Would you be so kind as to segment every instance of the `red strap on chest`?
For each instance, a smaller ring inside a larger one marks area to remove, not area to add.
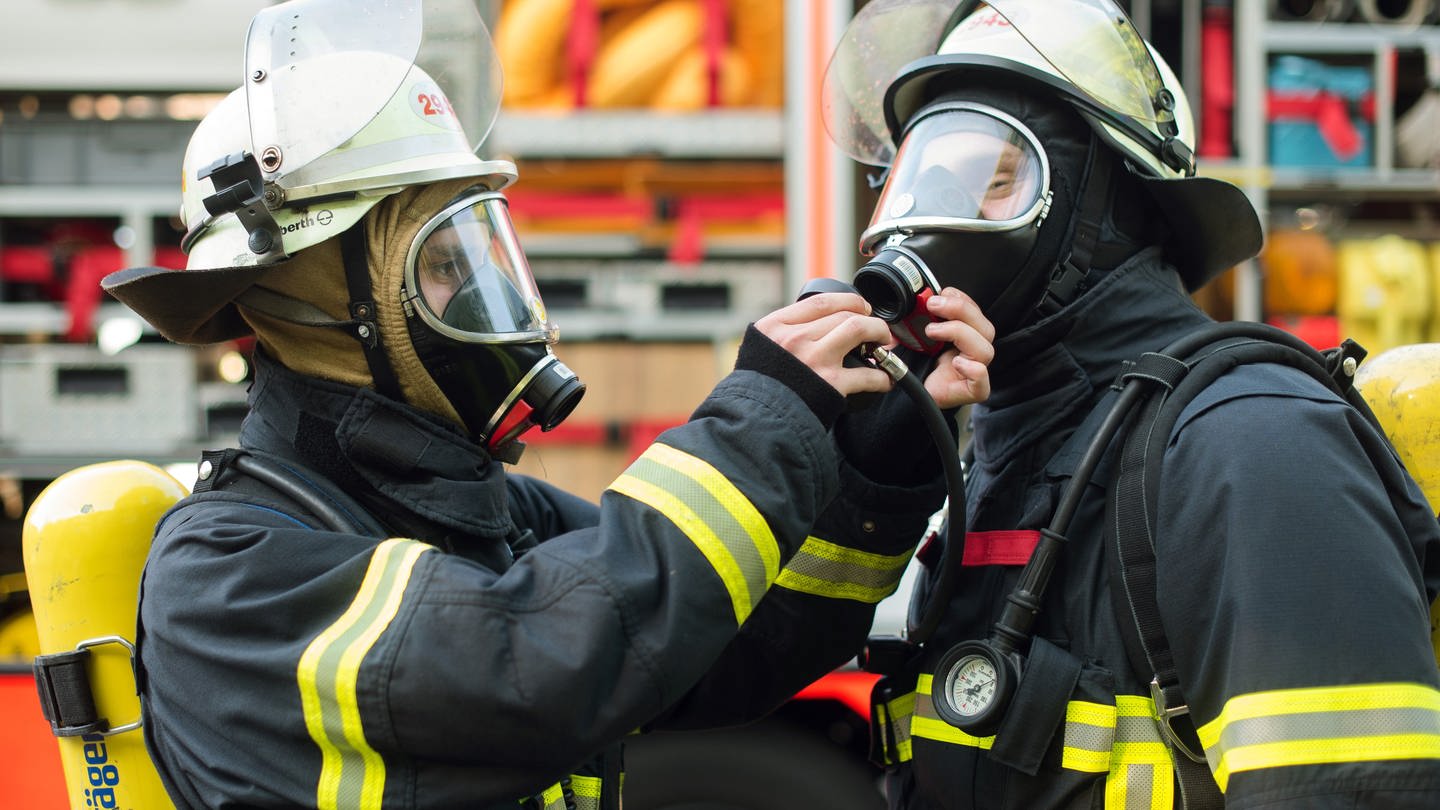
[[[1040,539],[1040,532],[1036,530],[998,530],[996,531],[974,532],[967,533],[962,565],[967,566],[1006,565],[1024,565],[1029,559]]]

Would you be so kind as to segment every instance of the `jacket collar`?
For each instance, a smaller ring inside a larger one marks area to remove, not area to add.
[[[1146,351],[1154,351],[1210,320],[1190,299],[1173,268],[1162,261],[1159,248],[1144,250],[1107,274],[1082,297],[1060,312],[996,342],[996,358],[991,367],[992,396],[974,410],[976,462],[994,469],[1040,443],[1057,443],[1082,421],[1120,371],[1123,363]]]
[[[454,541],[456,536],[505,540],[512,532],[503,467],[453,426],[435,416],[384,397],[367,388],[358,388],[297,374],[256,349],[256,377],[249,394],[250,410],[240,432],[240,445],[293,459],[323,474],[357,497],[387,528],[433,542]]]

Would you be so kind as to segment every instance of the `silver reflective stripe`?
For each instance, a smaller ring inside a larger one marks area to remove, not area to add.
[[[1224,728],[1218,743],[1220,749],[1232,749],[1246,746],[1318,740],[1369,737],[1378,733],[1389,735],[1440,734],[1440,715],[1431,710],[1415,708],[1394,708],[1336,712],[1313,712],[1253,718],[1235,721]]]
[[[575,775],[571,777],[571,787],[575,800],[577,810],[599,810],[601,802],[602,788],[602,780],[598,777]]]
[[[1440,759],[1440,692],[1428,685],[1413,683],[1379,683],[1277,690],[1231,697],[1218,717],[1197,729],[1218,784],[1224,790],[1232,773],[1265,768],[1406,759]]]
[[[823,597],[849,599],[874,605],[895,591],[913,552],[891,556],[879,555],[842,546],[814,537],[807,537],[802,547],[781,572],[775,584],[793,590]]]
[[[1167,779],[1170,775],[1170,769],[1156,764],[1144,763],[1122,763],[1116,773],[1112,773],[1107,780],[1105,807],[1127,810],[1167,810],[1173,806],[1173,799],[1157,800],[1156,779],[1162,772]],[[1123,785],[1123,791],[1113,789],[1118,785]]]
[[[608,489],[646,504],[667,518],[688,537],[715,570],[731,598],[738,625],[743,623],[779,573],[779,547],[766,519],[734,484],[705,460],[660,443],[652,444]]]

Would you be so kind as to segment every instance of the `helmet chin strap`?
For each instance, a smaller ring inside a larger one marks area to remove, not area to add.
[[[241,306],[280,320],[300,326],[341,329],[355,338],[361,347],[378,393],[401,402],[401,390],[392,366],[380,343],[376,310],[371,291],[366,253],[366,241],[362,219],[339,236],[349,299],[349,320],[337,320],[313,304],[257,285],[249,287],[233,300]]]
[[[1037,308],[1042,318],[1055,314],[1076,299],[1088,288],[1091,264],[1109,204],[1110,188],[1115,165],[1106,149],[1097,148],[1097,138],[1091,134],[1080,202],[1073,221],[1073,229],[1068,252],[1052,271],[1050,281]]]
[[[349,300],[349,320],[336,320],[313,304],[258,286],[251,286],[234,299],[237,304],[277,319],[301,326],[341,329],[355,338],[361,347],[377,392],[393,400],[402,401],[399,383],[392,366],[380,343],[376,309],[370,284],[365,233],[362,220],[343,232],[339,238]]]
[[[363,218],[341,234],[340,243],[345,276],[349,295],[349,312],[354,325],[352,333],[360,343],[378,393],[397,401],[402,401],[398,379],[380,341],[376,308],[370,278],[367,256],[367,244]]]

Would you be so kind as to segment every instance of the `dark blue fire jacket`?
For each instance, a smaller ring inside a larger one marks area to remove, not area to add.
[[[1371,464],[1356,437],[1371,428],[1354,409],[1301,372],[1268,363],[1234,369],[1203,391],[1178,420],[1165,455],[1155,534],[1159,607],[1200,743],[1227,807],[1302,808],[1440,808],[1440,681],[1430,638],[1429,608],[1440,582],[1440,541],[1432,511],[1392,453]],[[1061,491],[1097,424],[1087,420],[1126,361],[1158,349],[1207,322],[1154,251],[1140,254],[1053,318],[996,345],[992,398],[974,414],[975,463],[968,482],[969,562],[934,640],[915,671],[883,681],[877,696],[890,717],[891,806],[913,810],[1179,807],[1170,751],[1157,732],[1146,674],[1133,672],[1119,628],[1101,531],[1109,466],[1103,464],[1081,502],[1039,616],[1021,689],[1033,685],[994,736],[973,737],[943,722],[932,704],[937,659],[958,641],[987,638],[1025,559],[1008,547],[1048,525]],[[1007,365],[1006,352],[1026,358]]]
[[[511,475],[447,424],[363,390],[299,376],[262,357],[240,443],[348,496],[382,525],[383,532],[328,531],[294,500],[233,471],[232,456],[216,455],[202,485],[161,520],[144,575],[140,609],[140,648],[147,740],[168,789],[181,807],[511,808],[533,796],[532,806],[596,808],[615,786],[614,744],[636,730],[733,725],[763,716],[800,688],[857,653],[878,601],[893,590],[944,488],[877,484],[842,459],[832,427],[845,402],[817,376],[751,329],[736,367],[683,425],[665,432],[609,488],[597,507],[536,479]]]

